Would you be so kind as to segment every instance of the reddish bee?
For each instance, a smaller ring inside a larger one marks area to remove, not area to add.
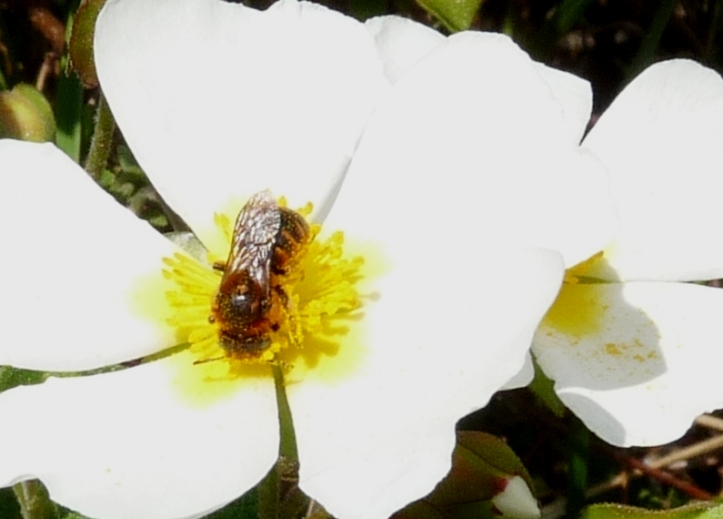
[[[258,355],[271,345],[269,334],[278,330],[288,299],[279,280],[294,263],[309,241],[309,227],[303,216],[292,210],[279,206],[269,190],[253,195],[239,213],[235,224],[229,257],[226,262],[213,264],[215,268],[224,272],[212,308],[212,314],[208,321],[218,323],[220,344],[229,353],[244,356]]]

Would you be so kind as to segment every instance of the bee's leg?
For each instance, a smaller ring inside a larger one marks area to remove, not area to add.
[[[286,308],[289,303],[290,299],[281,285],[274,285],[273,289],[277,294],[280,298],[284,308],[285,306]]]
[[[212,266],[213,269],[216,270],[223,272],[225,272],[226,268],[226,263],[224,262],[214,262]]]
[[[279,298],[282,304],[280,306],[282,312],[288,323],[288,327],[290,332],[289,337],[294,344],[298,346],[296,338],[301,337],[301,329],[299,324],[294,317],[296,313],[292,307],[293,302],[281,285],[274,285],[273,289]]]
[[[271,270],[274,275],[279,276],[285,276],[287,273],[287,269],[285,269],[276,265],[272,264],[271,266]]]
[[[197,365],[221,360],[224,360],[228,357],[224,356],[220,356],[222,357],[216,357],[204,359],[196,360],[193,363],[193,365]]]

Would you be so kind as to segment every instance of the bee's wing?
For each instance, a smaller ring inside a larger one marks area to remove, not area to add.
[[[245,270],[253,281],[264,287],[268,286],[269,264],[276,237],[279,231],[281,222],[280,212],[277,204],[270,191],[266,190],[258,193],[251,197],[239,213],[234,230],[230,253],[221,283],[223,285],[226,280],[238,273]]]

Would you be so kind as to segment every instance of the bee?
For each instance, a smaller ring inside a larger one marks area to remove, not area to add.
[[[241,210],[235,223],[229,257],[225,263],[215,263],[214,268],[223,272],[218,291],[213,302],[208,322],[217,323],[219,331],[219,342],[227,353],[248,357],[258,355],[270,346],[270,333],[278,331],[289,300],[281,284],[281,279],[294,264],[310,240],[310,231],[306,220],[299,213],[277,204],[270,191],[266,190],[252,196]]]

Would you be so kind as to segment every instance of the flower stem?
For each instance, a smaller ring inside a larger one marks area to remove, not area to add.
[[[289,510],[297,509],[298,505],[290,508],[288,501],[289,494],[288,489],[290,479],[292,494],[295,498],[298,479],[298,457],[291,413],[285,391],[283,372],[280,367],[274,365],[273,370],[277,401],[280,431],[279,459],[276,464],[258,486],[258,505],[257,514],[260,519],[284,519],[288,517],[297,517]]]
[[[285,390],[283,373],[280,367],[274,365],[273,370],[276,392],[281,436],[280,445],[280,457],[285,459],[286,462],[293,463],[298,463],[298,454],[292,416]]]
[[[257,516],[260,519],[279,519],[280,498],[279,477],[279,469],[277,463],[258,485],[257,488],[258,495]]]
[[[13,490],[20,506],[23,519],[57,519],[59,515],[57,506],[51,501],[47,490],[41,482],[37,480],[29,480],[18,483],[13,486]]]
[[[112,142],[115,129],[115,122],[104,96],[101,93],[95,119],[95,124],[88,154],[86,159],[84,168],[90,175],[93,179],[98,180],[106,167],[108,159],[110,155]]]

